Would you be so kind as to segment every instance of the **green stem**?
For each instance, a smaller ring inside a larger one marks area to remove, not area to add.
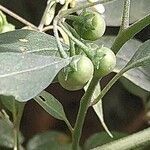
[[[95,105],[98,101],[99,103],[99,100],[101,100],[105,94],[106,94],[116,81],[120,78],[123,73],[127,71],[127,69],[125,69],[121,70],[118,74],[116,74],[113,78],[105,87],[101,92],[97,98],[91,103],[91,105]]]
[[[88,57],[91,58],[93,57],[91,52],[89,48],[83,43],[79,40],[74,37],[70,31],[68,31],[66,27],[61,23],[59,24],[60,26],[72,40],[79,46],[80,46]]]
[[[70,57],[74,56],[76,54],[75,50],[75,46],[73,45],[75,45],[73,41],[69,38],[70,48]]]
[[[15,101],[17,100],[13,100],[13,117],[14,131],[14,150],[19,150],[20,145],[19,144],[19,133],[20,123],[22,116],[25,104],[26,103],[20,103]]]
[[[142,145],[149,144],[150,140],[150,128],[148,128],[144,130],[134,134],[120,139],[115,141],[93,149],[91,150],[113,150],[111,149],[116,150],[127,150],[137,148]]]
[[[15,100],[13,100],[13,117],[14,131],[14,150],[19,150],[18,137],[17,124],[17,113]]]
[[[136,22],[129,27],[125,29],[121,32],[120,32],[116,38],[114,43],[113,44],[111,48],[116,54],[124,44],[133,37],[144,28],[150,24],[150,14],[149,14],[140,20]]]
[[[70,31],[75,38],[81,41],[81,38],[78,34],[73,27],[71,27],[68,23],[64,22],[62,23],[64,27]]]
[[[120,28],[120,32],[125,29],[129,27],[129,22],[130,8],[130,0],[125,0],[124,3],[124,7],[122,19],[122,23]]]
[[[60,41],[59,35],[58,32],[58,27],[57,26],[59,18],[60,17],[56,16],[53,22],[53,29],[54,35],[56,39],[59,52],[61,57],[63,58],[67,58],[68,56],[66,52],[64,50]]]
[[[71,133],[72,135],[74,130],[72,127],[69,121],[67,119],[65,122],[67,126]]]
[[[72,137],[73,142],[72,143],[72,149],[74,150],[78,150],[79,146],[79,143],[81,135],[82,130],[85,117],[89,106],[91,101],[92,96],[96,86],[97,86],[99,80],[100,79],[96,78],[93,77],[87,90],[82,98],[80,102],[79,113],[78,111],[77,119],[75,124],[74,131]]]
[[[18,133],[16,129],[14,129],[14,146],[13,150],[19,150],[18,137]]]

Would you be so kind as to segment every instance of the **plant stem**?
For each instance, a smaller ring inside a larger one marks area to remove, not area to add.
[[[70,50],[69,48],[70,53],[70,57],[74,56],[76,53],[75,49],[75,45],[73,41],[69,38],[69,44],[70,42],[69,46],[70,44]]]
[[[110,80],[110,81],[101,92],[97,98],[91,103],[91,105],[95,105],[98,101],[102,99],[103,97],[109,90],[113,85],[121,76],[125,71],[128,71],[124,69],[122,69],[119,73],[114,76],[112,80]]]
[[[77,119],[75,124],[74,131],[72,137],[72,149],[74,150],[78,150],[79,144],[80,139],[82,130],[85,117],[89,106],[91,101],[92,96],[96,86],[97,86],[99,79],[94,77],[93,77],[87,90],[82,98],[80,102],[79,113],[78,111]]]
[[[150,24],[150,14],[149,14],[143,18],[140,20],[139,20],[133,24],[129,27],[125,29],[117,35],[117,36],[114,43],[113,44],[111,48],[115,54],[116,53],[117,53],[124,44],[133,37],[144,28]]]
[[[13,117],[14,131],[14,150],[19,150],[20,145],[19,144],[19,134],[18,136],[19,133],[20,123],[22,116],[25,104],[26,103],[20,103],[15,101],[17,100],[13,100]]]
[[[120,32],[125,29],[129,27],[129,22],[130,8],[130,0],[124,0],[124,7],[122,19],[122,23],[120,28]]]
[[[58,32],[58,26],[57,26],[59,18],[60,17],[56,16],[53,22],[53,29],[54,35],[56,39],[59,52],[61,57],[63,58],[67,58],[68,56],[66,52],[64,50],[60,41],[59,35]]]
[[[69,121],[67,119],[65,122],[67,126],[71,133],[72,135],[74,130],[72,127]]]
[[[47,32],[45,31],[52,30],[53,29],[53,25],[51,25],[44,27],[42,30],[42,32]]]
[[[65,25],[61,23],[59,24],[60,26],[66,33],[76,44],[82,48],[86,55],[90,58],[92,58],[92,55],[90,49],[83,43],[79,40],[74,37],[71,32],[67,30],[68,29],[64,26]]]
[[[1,10],[14,18],[24,24],[33,28],[37,30],[37,27],[28,21],[18,15],[4,7],[5,6],[0,5],[0,10]]]
[[[144,130],[134,134],[120,139],[110,143],[104,145],[93,149],[91,150],[113,150],[111,149],[118,150],[127,150],[136,148],[142,145],[148,144],[150,141],[150,128],[148,128]]]

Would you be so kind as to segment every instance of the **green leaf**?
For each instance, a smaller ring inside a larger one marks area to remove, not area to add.
[[[141,98],[141,99],[145,101],[146,99],[147,101],[147,99],[150,94],[149,92],[141,88],[141,87],[134,84],[129,80],[127,78],[123,77],[122,78],[121,76],[120,81],[126,89],[127,91],[128,89],[128,92],[132,93],[132,94],[137,96]],[[136,82],[139,83],[139,81]],[[149,84],[149,81],[148,82]]]
[[[140,20],[136,22],[127,28],[123,30],[123,31],[119,33],[115,40],[115,41],[112,46],[111,48],[116,54],[126,42],[131,39],[138,33],[147,26],[150,25],[150,14],[149,14]]]
[[[13,96],[5,96],[1,95],[0,98],[0,100],[5,107],[7,109],[11,112],[13,113],[14,109],[13,111],[14,107],[13,109],[14,105],[13,107],[14,103],[14,100],[15,102],[15,106],[18,113],[19,111],[22,107],[22,104],[24,104],[17,101],[15,99]]]
[[[150,40],[149,40],[145,42],[138,48],[138,49],[131,59],[127,64],[121,71],[120,75],[123,74],[129,70],[133,68],[144,66],[143,67],[149,68],[150,64]],[[150,77],[148,73],[147,77],[148,75],[148,79],[150,82]],[[148,90],[150,91],[149,87],[148,85]]]
[[[99,132],[101,133],[97,133],[88,138],[84,145],[84,150],[89,150],[98,146],[101,146],[102,145],[118,139],[126,136],[126,135],[125,133],[117,132],[112,132],[113,136],[113,138],[109,137],[108,134],[107,134],[104,132]]]
[[[39,95],[34,98],[36,102],[40,105],[50,114],[54,117],[58,119],[63,120],[66,122],[67,120],[62,104],[53,96],[49,93],[45,91],[42,91]]]
[[[98,100],[100,101],[96,104],[92,106],[96,114],[100,120],[101,123],[103,127],[110,137],[114,137],[113,136],[107,127],[107,125],[105,123],[103,113],[102,100]],[[97,85],[93,94],[91,102],[95,99],[97,98],[101,91],[100,84],[99,82],[98,85]],[[88,87],[90,82],[88,82],[88,83],[84,88],[85,92],[86,91]]]
[[[70,58],[68,59],[62,59],[58,57],[50,56],[45,56],[41,55],[18,53],[6,52],[4,53],[0,53],[0,94],[3,95],[10,95],[14,96],[16,100],[21,101],[21,102],[26,101],[34,97],[38,94],[49,85],[60,70],[70,62]]]
[[[13,148],[14,144],[14,134],[13,132],[14,128],[12,123],[9,123],[4,120],[0,119],[0,146],[6,147],[9,148]],[[24,142],[23,141],[23,136],[22,138],[21,134],[19,134],[20,143]]]
[[[147,67],[141,67],[139,68],[134,68],[123,74],[123,76],[129,80],[131,82],[137,86],[145,90],[146,91],[150,91],[150,82],[149,71]],[[117,54],[117,65],[114,70],[114,72],[118,73],[129,61],[137,50],[138,48],[142,43],[136,40],[132,39],[133,40],[129,40],[121,49]],[[110,48],[112,45],[114,41],[115,37],[113,36],[105,36],[100,39],[101,40],[96,41],[96,45],[97,43],[100,47],[103,43],[103,45]]]
[[[105,8],[105,10],[106,10],[104,14],[106,21],[106,22],[108,26],[120,26],[121,22],[123,8],[123,4],[124,0],[115,0],[117,1],[112,1],[114,2],[104,4]],[[130,23],[133,23],[138,20],[142,18],[148,14],[149,12],[150,14],[150,5],[149,0],[132,0],[131,3],[130,21]]]
[[[38,134],[36,135],[31,139],[30,140],[27,144],[27,150],[51,150],[49,149],[56,150],[71,150],[71,146],[69,137],[68,137],[64,134],[54,131],[50,131],[52,132],[47,132]]]
[[[23,53],[27,54],[28,53],[33,53],[42,55],[59,56],[59,54],[56,41],[54,36],[51,36],[42,32],[35,31],[31,30],[23,29],[19,29],[21,30],[16,30],[11,32],[3,33],[5,34],[0,34],[0,52],[8,52]],[[66,45],[62,43],[64,50],[66,50],[68,49],[67,45]]]

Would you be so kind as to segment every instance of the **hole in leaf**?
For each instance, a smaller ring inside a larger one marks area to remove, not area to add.
[[[42,96],[39,96],[45,103],[46,101]]]

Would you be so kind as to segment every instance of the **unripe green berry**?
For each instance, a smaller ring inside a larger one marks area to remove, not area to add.
[[[111,72],[112,72],[116,65],[116,57],[112,50],[106,47],[103,47],[99,49],[97,54],[100,55],[99,60],[98,60],[95,62],[94,63],[95,67],[94,65],[95,70],[94,74],[95,76],[100,78],[104,76],[105,76]],[[98,59],[98,56],[97,57]]]
[[[94,67],[92,62],[88,57],[84,56],[78,56],[78,57],[74,59],[72,63],[76,64],[75,65],[75,68],[72,68],[70,65],[62,69],[58,74],[58,80],[62,87],[70,91],[73,91],[82,89],[87,82],[92,78],[94,70]]]

